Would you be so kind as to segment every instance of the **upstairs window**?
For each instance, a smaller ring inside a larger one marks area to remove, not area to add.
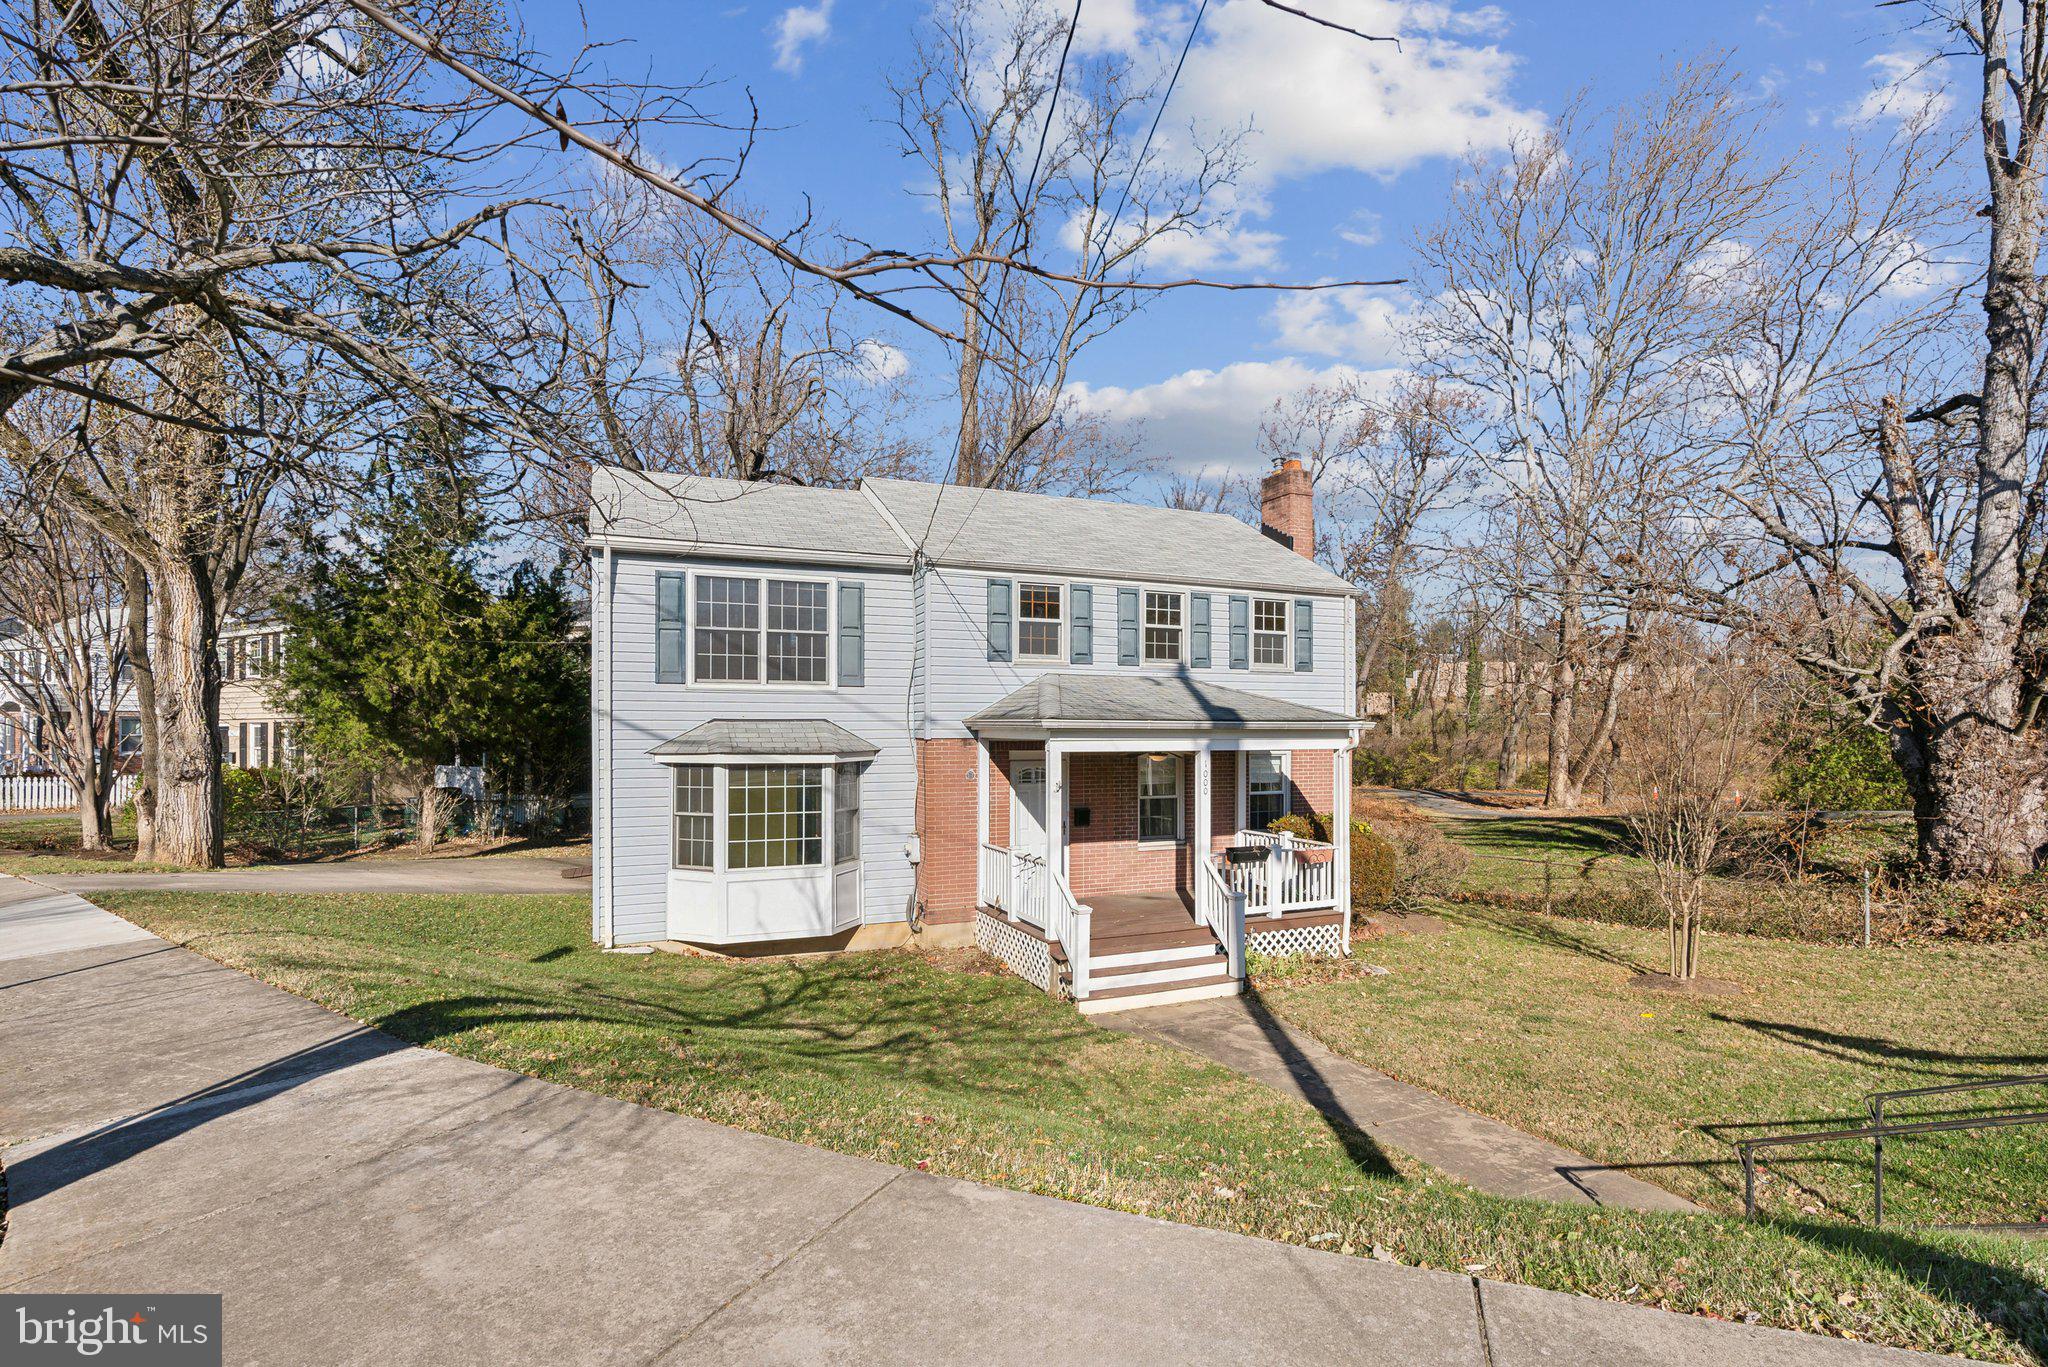
[[[1287,812],[1287,757],[1285,753],[1251,752],[1247,757],[1246,826],[1250,831],[1263,831]]]
[[[1062,591],[1059,585],[1025,583],[1019,586],[1017,654],[1021,657],[1059,659],[1061,655]]]
[[[831,585],[822,581],[698,574],[693,581],[691,648],[693,681],[703,683],[829,684],[831,680]]]
[[[694,674],[699,681],[756,682],[760,680],[760,603],[758,579],[705,576],[695,579]]]
[[[1185,599],[1180,593],[1146,590],[1143,599],[1142,659],[1147,663],[1179,663],[1183,658]]]
[[[1256,667],[1287,667],[1289,632],[1288,625],[1289,605],[1285,599],[1253,599],[1252,612],[1252,662]]]
[[[1180,839],[1181,823],[1180,765],[1177,756],[1139,757],[1139,792],[1138,837],[1141,842],[1171,842]]]

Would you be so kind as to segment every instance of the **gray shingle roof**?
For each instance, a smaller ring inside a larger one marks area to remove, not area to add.
[[[1120,724],[1167,723],[1198,729],[1229,730],[1247,728],[1335,728],[1356,725],[1354,720],[1321,709],[1201,681],[1185,675],[1117,675],[1049,672],[967,719],[970,729],[1001,724],[1045,726],[1114,726]]]
[[[897,523],[938,563],[1182,582],[1217,583],[1300,592],[1352,593],[1352,585],[1232,516],[1090,499],[1072,498],[874,478],[864,485],[879,497]]]
[[[648,753],[657,756],[712,755],[833,755],[849,759],[868,758],[878,753],[878,747],[833,722],[820,719],[783,720],[713,720],[701,724],[651,749]]]
[[[691,546],[757,547],[768,558],[790,558],[789,552],[819,552],[908,565],[907,547],[870,502],[859,490],[825,489],[689,475],[636,472],[611,467],[593,469],[589,523],[591,534],[676,540]]]

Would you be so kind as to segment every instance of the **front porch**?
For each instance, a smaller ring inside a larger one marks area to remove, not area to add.
[[[1348,830],[1349,756],[1356,725],[1348,718],[1183,679],[1087,680],[1087,715],[1048,677],[968,722],[976,738],[976,941],[1027,979],[1092,1013],[1240,992],[1247,955],[1348,952],[1348,848],[1262,828],[1281,813],[1327,816],[1334,830]]]

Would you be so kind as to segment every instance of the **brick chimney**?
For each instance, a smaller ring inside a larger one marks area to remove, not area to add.
[[[1264,534],[1312,559],[1315,551],[1311,478],[1299,459],[1286,458],[1264,477],[1261,486],[1261,521]]]

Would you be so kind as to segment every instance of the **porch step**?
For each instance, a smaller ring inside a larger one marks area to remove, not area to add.
[[[1189,922],[1184,924],[1126,930],[1111,927],[1097,926],[1091,942],[1092,956],[1098,959],[1128,953],[1172,949],[1214,946],[1214,936],[1206,927]]]
[[[1184,981],[1165,987],[1146,986],[1105,988],[1091,991],[1092,995],[1076,1004],[1081,1014],[1090,1015],[1174,1004],[1203,999],[1241,994],[1244,983],[1222,971],[1203,978]]]
[[[1103,968],[1091,961],[1089,974],[1091,990],[1121,990],[1162,985],[1176,985],[1210,978],[1219,973],[1227,975],[1227,958],[1220,949],[1212,947],[1211,952],[1195,959],[1142,962]]]
[[[1092,953],[1090,958],[1091,972],[1102,972],[1133,965],[1150,965],[1210,958],[1220,952],[1212,936],[1204,933],[1199,940],[1190,943],[1153,947],[1128,948],[1121,945],[1103,952]]]

